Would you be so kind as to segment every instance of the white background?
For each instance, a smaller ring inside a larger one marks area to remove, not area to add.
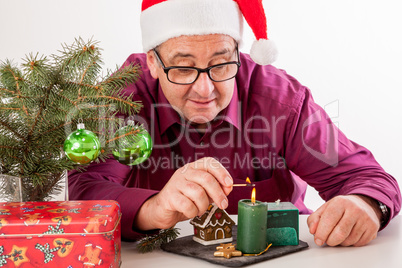
[[[276,42],[280,52],[279,59],[274,65],[286,71],[312,90],[316,102],[323,106],[345,134],[351,139],[363,145],[371,150],[380,164],[402,184],[402,134],[401,105],[402,87],[400,81],[402,74],[402,4],[400,0],[341,0],[333,1],[311,0],[264,0],[264,5],[267,16],[269,37]],[[61,43],[71,44],[75,38],[80,36],[86,40],[92,37],[100,42],[103,52],[105,68],[113,69],[122,63],[132,52],[142,52],[139,18],[141,5],[141,0],[71,0],[67,1],[45,0],[0,0],[0,60],[13,59],[15,63],[22,63],[21,58],[30,52],[36,52],[47,55],[58,52]],[[316,209],[322,202],[313,190],[309,189],[306,199],[307,205]],[[245,25],[245,44],[241,51],[248,52],[253,39],[250,29]]]

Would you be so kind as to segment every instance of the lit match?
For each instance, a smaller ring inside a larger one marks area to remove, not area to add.
[[[247,183],[243,184],[233,184],[233,187],[255,187],[255,184],[250,184]]]
[[[252,184],[249,178],[247,176],[246,182],[248,183],[242,184],[233,184],[233,187],[255,187],[255,184]]]

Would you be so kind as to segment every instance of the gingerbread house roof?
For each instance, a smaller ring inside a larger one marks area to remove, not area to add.
[[[235,224],[235,223],[226,212],[226,211],[221,209],[215,204],[211,204],[203,215],[194,217],[189,223],[200,228],[205,228],[208,224],[214,227],[217,225],[223,226],[225,224],[231,224],[231,225]],[[215,213],[222,213],[220,218],[215,217],[212,217],[217,214]]]

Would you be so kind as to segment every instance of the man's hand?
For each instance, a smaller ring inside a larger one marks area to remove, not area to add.
[[[376,237],[380,226],[381,213],[375,200],[365,196],[357,195],[349,195],[347,196],[339,196],[335,197],[323,205],[316,211],[310,215],[307,221],[310,233],[314,235],[314,240],[317,245],[321,246],[325,243],[330,246],[335,246],[339,245],[346,246],[362,246],[367,244]]]
[[[141,230],[162,229],[166,229],[174,226],[177,222],[202,215],[207,209],[209,204],[213,202],[223,209],[227,208],[228,204],[227,196],[232,190],[233,180],[229,173],[218,161],[213,158],[203,158],[199,160],[188,164],[177,170],[173,175],[169,181],[159,193],[146,201],[142,206],[135,220],[135,227]]]

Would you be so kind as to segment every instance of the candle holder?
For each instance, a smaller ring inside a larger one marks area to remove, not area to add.
[[[267,222],[267,228],[266,239],[267,243],[272,243],[273,246],[299,245],[299,210],[292,203],[288,202],[282,202],[278,201],[273,203],[268,203]]]
[[[243,199],[238,202],[238,219],[237,242],[237,249],[241,251],[245,254],[257,254],[262,252],[266,249],[267,245],[266,241],[267,219],[267,203],[258,201],[253,202],[249,199]]]

